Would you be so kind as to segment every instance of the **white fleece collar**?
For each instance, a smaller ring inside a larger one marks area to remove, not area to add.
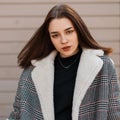
[[[42,110],[43,114],[45,120],[54,120],[54,109],[53,96],[53,92],[54,74],[54,60],[57,53],[58,52],[54,51],[52,53],[45,58],[39,61],[33,60],[32,63],[35,67],[32,72],[32,78],[36,88],[38,96],[40,100]],[[74,93],[73,100],[72,116],[72,120],[78,120],[79,108],[82,101],[85,95],[87,90],[93,81],[100,70],[101,70],[103,63],[102,59],[99,57],[97,56],[101,56],[105,53],[101,50],[83,49],[83,51],[81,55],[80,62],[78,68],[78,70],[76,80]]]

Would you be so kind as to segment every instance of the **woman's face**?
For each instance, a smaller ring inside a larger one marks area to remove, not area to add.
[[[60,53],[61,57],[68,57],[73,55],[77,53],[78,51],[78,38],[77,33],[71,21],[67,18],[57,18],[55,19],[54,19],[50,22],[48,30],[50,35],[51,40],[57,51]]]

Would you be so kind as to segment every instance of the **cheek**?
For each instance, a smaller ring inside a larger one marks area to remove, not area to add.
[[[50,38],[53,45],[54,42],[53,42],[52,38]]]
[[[54,46],[55,42],[51,37],[51,41]]]
[[[76,36],[74,36],[75,40],[74,38],[74,44],[77,44],[75,45],[79,44],[78,37]]]
[[[76,43],[79,44],[79,40],[77,34],[76,37]]]
[[[51,39],[51,41],[55,48],[58,48],[59,44],[58,46],[58,42],[56,42],[56,41]]]

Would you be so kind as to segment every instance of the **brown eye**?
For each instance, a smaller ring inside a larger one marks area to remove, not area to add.
[[[51,35],[53,39],[54,38],[57,38],[58,36],[58,34],[53,34],[55,35]]]
[[[70,34],[75,30],[70,30],[65,32],[68,34]]]

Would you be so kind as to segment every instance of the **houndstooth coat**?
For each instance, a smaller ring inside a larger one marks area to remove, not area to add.
[[[72,120],[120,120],[120,93],[117,76],[116,77],[116,72],[113,64],[109,57],[104,55],[102,50],[95,50],[83,49],[83,51],[81,55],[80,62],[78,68],[75,86],[73,99],[72,112]],[[54,72],[54,60],[57,53],[58,52],[54,51],[52,53],[45,58],[39,61],[33,60],[32,62],[33,66],[31,66],[23,71],[22,75],[21,75],[15,100],[14,104],[14,108],[13,112],[9,116],[8,120],[54,120],[54,111],[53,94]]]

